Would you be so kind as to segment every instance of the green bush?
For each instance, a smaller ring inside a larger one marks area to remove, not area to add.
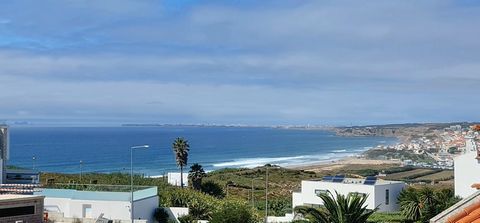
[[[253,213],[252,209],[245,204],[243,204],[240,202],[225,202],[221,208],[217,212],[213,213],[210,223],[253,223],[257,222]]]
[[[368,220],[369,223],[405,223],[409,221],[399,212],[393,213],[383,213],[377,212],[370,216]]]
[[[226,196],[225,195],[223,188],[218,184],[212,181],[208,181],[204,183],[202,183],[201,187],[201,191],[205,193],[218,198],[222,198]]]
[[[169,214],[162,208],[156,208],[154,212],[154,216],[155,220],[156,220],[160,223],[168,223],[169,218]]]
[[[185,216],[180,216],[178,219],[179,222],[182,223],[194,223],[195,221],[194,217],[190,215],[183,215]]]
[[[185,189],[175,188],[173,189],[167,190],[160,193],[160,205],[168,207],[188,207],[192,217],[198,220],[207,220],[211,218],[211,214],[218,209],[221,205],[221,201],[209,195],[190,189]]]

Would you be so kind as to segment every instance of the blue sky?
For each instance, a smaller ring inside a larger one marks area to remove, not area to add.
[[[322,124],[330,125],[423,122],[479,121],[480,116],[479,90],[480,76],[480,6],[474,1],[417,0],[387,1],[201,1],[185,0],[177,1],[101,0],[31,1],[5,0],[0,9],[0,101],[0,120],[28,120],[34,123],[80,123],[87,124],[144,122],[167,123]]]

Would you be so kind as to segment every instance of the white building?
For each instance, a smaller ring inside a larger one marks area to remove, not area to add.
[[[6,182],[6,163],[9,157],[9,135],[8,126],[6,125],[0,124],[0,184],[2,184]]]
[[[179,172],[170,172],[167,174],[168,182],[169,184],[175,186],[181,186],[181,173]],[[188,173],[183,173],[183,183],[186,188],[188,185]]]
[[[129,222],[131,217],[130,214],[130,200],[131,194],[129,191],[129,186],[125,186],[120,190],[119,186],[108,185],[88,185],[88,187],[97,191],[66,189],[49,189],[43,188],[38,192],[34,193],[45,196],[44,206],[46,211],[52,216],[60,216],[65,219],[58,219],[56,221],[65,222],[69,219],[82,219],[83,222],[89,222],[101,216],[108,219],[118,221]],[[148,222],[154,222],[153,216],[154,210],[158,207],[159,201],[157,194],[157,187],[142,187],[139,190],[137,186],[133,196],[134,200],[134,218],[144,220]],[[115,191],[121,191],[123,192],[113,192]]]
[[[321,199],[318,195],[329,191],[335,195],[335,191],[340,194],[347,195],[350,193],[359,193],[368,195],[366,203],[368,209],[373,209],[377,207],[379,212],[391,212],[398,211],[399,207],[397,203],[397,199],[399,194],[406,185],[404,182],[379,180],[375,178],[369,177],[365,179],[344,178],[340,176],[333,177],[329,176],[321,180],[314,181],[310,180],[301,182],[301,192],[294,192],[292,198],[292,206],[294,207],[304,205],[317,207],[323,204]]]
[[[458,156],[454,158],[454,174],[455,190],[455,194],[460,197],[465,198],[471,195],[477,191],[475,188],[472,188],[472,185],[476,183],[480,183],[480,155],[475,140],[474,136],[466,136],[466,145],[465,149],[464,154]]]

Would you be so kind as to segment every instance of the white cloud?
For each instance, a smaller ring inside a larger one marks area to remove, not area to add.
[[[73,2],[56,4],[50,14],[45,14],[46,4],[29,7],[24,13],[15,13],[22,5],[7,5],[0,12],[7,22],[0,27],[0,58],[0,86],[3,92],[0,102],[8,107],[0,115],[11,118],[21,117],[42,118],[134,119],[157,120],[168,122],[195,122],[208,121],[256,123],[298,122],[335,123],[366,122],[443,121],[455,119],[478,119],[476,104],[468,111],[458,109],[469,103],[465,96],[475,94],[480,78],[479,35],[480,7],[462,5],[454,1],[329,1],[269,2],[241,6],[223,3],[210,3],[194,5],[172,12],[156,2],[127,1],[121,4],[114,1]]]

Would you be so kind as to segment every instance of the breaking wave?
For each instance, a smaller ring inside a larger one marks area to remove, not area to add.
[[[306,165],[337,160],[346,157],[355,155],[355,153],[351,153],[341,152],[341,154],[333,153],[326,154],[322,155],[306,155],[286,157],[272,157],[250,158],[244,158],[223,162],[213,164],[213,168],[225,168],[229,167],[242,168],[253,168],[264,165],[269,164],[277,165],[285,167],[287,166],[291,166]]]

